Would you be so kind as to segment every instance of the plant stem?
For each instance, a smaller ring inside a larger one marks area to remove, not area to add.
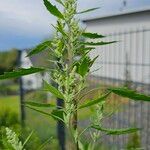
[[[77,131],[78,129],[78,118],[77,105],[77,101],[75,100],[73,100],[75,109],[75,112],[73,114],[73,119],[72,123],[74,131]],[[78,137],[77,138],[76,142],[75,140],[76,144],[76,150],[79,150]],[[78,136],[78,135],[77,134],[77,136]]]

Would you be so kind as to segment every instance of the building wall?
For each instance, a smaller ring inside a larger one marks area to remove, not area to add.
[[[100,77],[113,79],[116,80],[125,80],[128,78],[134,82],[139,83],[149,84],[150,82],[150,26],[150,21],[149,17],[150,15],[150,11],[148,12],[141,12],[133,14],[124,15],[98,19],[86,21],[87,29],[88,31],[102,34],[107,35],[106,41],[118,41],[117,43],[105,46],[97,47],[97,49],[90,54],[92,58],[93,57],[97,56],[98,54],[100,55],[92,69],[93,72],[95,70],[99,68],[101,69],[92,73],[92,75]]]
[[[148,12],[142,12],[131,14],[122,15],[118,16],[104,18],[98,19],[89,20],[85,21],[85,23],[87,26],[87,30],[104,34],[117,32],[127,30],[131,30],[140,29],[144,27],[145,28],[149,28],[150,26],[150,21],[149,17],[150,15],[150,11],[146,11]]]
[[[111,41],[115,40],[118,41],[117,43],[105,46],[98,47],[95,51],[91,52],[90,56],[93,58],[98,55],[100,55],[93,67],[92,66],[91,73],[92,77],[89,78],[94,82],[93,84],[102,83],[102,78],[108,85],[111,81],[114,85],[114,81],[120,84],[121,83],[117,81],[123,81],[124,84],[127,80],[131,84],[133,80],[133,85],[137,85],[132,87],[135,88],[141,92],[148,94],[150,93],[150,16],[150,12],[141,12],[130,15],[126,15],[99,19],[86,22],[87,28],[88,31],[100,33],[107,35],[107,38],[103,38],[107,41]],[[119,110],[112,117],[108,118],[105,123],[105,127],[112,128],[126,128],[131,127],[134,125],[142,129],[139,133],[139,138],[141,143],[141,147],[146,150],[150,150],[150,138],[148,138],[150,135],[150,104],[146,102],[139,102],[129,101],[119,106]],[[119,150],[125,148],[130,139],[130,135],[110,136],[103,137],[105,145],[109,145],[110,149],[113,147]],[[116,100],[114,103],[114,110],[116,107]],[[98,71],[93,71],[98,69]]]
[[[36,89],[41,88],[42,84],[42,79],[40,74],[36,73],[37,74],[33,74],[25,76],[22,77],[23,81],[23,88],[26,90],[32,90]],[[24,68],[28,68],[32,66],[33,66],[31,61],[29,57],[25,57],[27,56],[27,52],[25,51],[24,50],[21,54],[21,67]]]

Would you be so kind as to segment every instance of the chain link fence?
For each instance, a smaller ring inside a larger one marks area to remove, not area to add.
[[[92,86],[102,85],[111,86],[111,85],[116,86],[127,86],[132,89],[134,89],[145,94],[150,94],[150,29],[144,28],[138,29],[133,30],[123,31],[108,34],[106,40],[111,41],[118,41],[117,43],[106,46],[98,47],[95,51],[90,54],[92,58],[97,57],[95,56],[100,55],[93,67],[89,79]],[[132,141],[136,143],[138,139],[142,148],[145,150],[149,150],[150,148],[150,104],[146,102],[140,102],[128,101],[121,109],[113,115],[109,121],[106,121],[105,126],[111,128],[118,128],[131,127],[135,126],[143,129],[136,135],[132,135],[108,136],[104,137],[104,141],[112,148],[113,147],[118,150],[122,149],[126,149],[128,144]]]

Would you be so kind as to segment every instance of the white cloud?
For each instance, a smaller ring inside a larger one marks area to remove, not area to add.
[[[0,3],[0,30],[10,30],[15,31],[21,34],[42,34],[46,34],[51,28],[50,29],[50,24],[55,22],[55,18],[50,15],[46,10],[43,5],[41,0],[25,0],[27,1],[21,0],[1,0]]]
[[[0,49],[5,48],[18,47],[18,45],[22,45],[19,47],[25,47],[29,42],[29,45],[38,42],[51,34],[53,29],[50,25],[55,23],[55,17],[49,14],[49,13],[45,8],[43,4],[43,0],[0,0]],[[121,6],[121,1],[123,0],[78,0],[79,5],[79,10],[83,10],[89,8],[97,7],[101,7],[99,11],[96,11],[92,13],[88,13],[84,18],[94,17],[98,17],[104,14],[109,13],[113,13],[114,11],[118,11]],[[150,5],[150,0],[126,0],[130,3],[128,3],[128,8],[132,8],[139,7],[145,5]],[[51,0],[49,1],[55,2],[55,0]]]

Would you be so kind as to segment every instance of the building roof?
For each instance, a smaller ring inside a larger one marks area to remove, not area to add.
[[[81,20],[84,22],[86,22],[94,20],[106,18],[118,16],[130,14],[138,13],[145,12],[149,12],[150,10],[150,6],[146,7],[135,9],[126,10],[118,11],[111,13],[110,13],[103,15],[99,15],[92,17],[87,17]]]

